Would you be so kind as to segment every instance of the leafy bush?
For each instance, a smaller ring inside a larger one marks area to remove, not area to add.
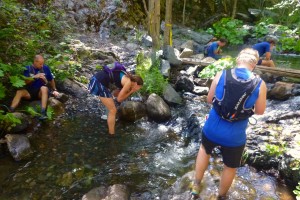
[[[299,200],[300,200],[300,182],[298,182],[298,187],[297,185],[295,190],[293,190],[293,192],[296,196],[296,199]]]
[[[218,72],[224,70],[222,69],[227,69],[235,67],[236,64],[235,59],[234,59],[230,57],[225,57],[227,58],[223,58],[204,68],[199,74],[198,76],[201,78],[214,78],[214,77]]]
[[[146,58],[143,53],[139,53],[137,56],[137,61],[136,74],[140,75],[142,78],[144,82],[144,84],[141,90],[142,93],[150,94],[153,93],[160,95],[162,94],[164,88],[168,81],[164,78],[159,69],[160,64],[159,60],[156,60],[153,64],[150,58]]]
[[[222,18],[221,20],[213,24],[213,29],[208,29],[207,32],[214,35],[219,38],[221,37],[225,38],[232,44],[243,44],[243,39],[248,33],[248,31],[247,30],[243,28],[243,22],[240,20],[229,18]]]
[[[281,146],[269,144],[266,144],[266,152],[271,156],[275,156],[277,157],[281,155],[286,151],[285,144],[282,144]]]

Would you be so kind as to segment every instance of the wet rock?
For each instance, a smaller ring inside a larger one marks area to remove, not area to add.
[[[180,54],[178,50],[173,48],[173,47],[170,46],[166,46],[163,51],[163,55],[165,59],[169,61],[171,65],[178,66],[180,66],[182,63],[181,59],[179,58],[179,54]]]
[[[63,103],[60,102],[60,101],[53,97],[50,97],[48,100],[48,105],[52,107],[55,114],[57,116],[65,112],[64,106]]]
[[[125,101],[127,102],[123,102],[120,106],[119,113],[120,119],[127,121],[129,121],[133,122],[146,116],[146,107],[144,103],[140,102],[130,101]]]
[[[125,48],[130,51],[134,51],[138,49],[139,47],[137,44],[133,43],[129,43],[127,44],[126,44]]]
[[[273,88],[268,94],[269,97],[275,99],[282,100],[286,100],[290,97],[292,96],[292,92],[294,84],[282,82],[276,82]]]
[[[161,97],[155,94],[151,94],[148,98],[146,102],[146,106],[149,119],[150,118],[156,122],[163,122],[169,120],[171,117],[171,112],[169,107],[164,101]]]
[[[212,79],[206,79],[196,78],[195,80],[194,78],[194,83],[198,86],[206,87],[210,87],[211,83],[212,83]]]
[[[176,83],[175,82],[175,87],[177,91],[193,92],[194,88],[194,85],[192,80],[191,80],[186,76],[179,76]]]
[[[194,93],[198,95],[207,95],[209,90],[209,88],[207,87],[195,86],[193,92]]]
[[[187,72],[188,75],[192,75],[193,76],[197,70],[198,66],[192,66],[188,68],[186,72]]]
[[[180,96],[170,84],[169,85],[168,83],[164,89],[163,94],[163,98],[169,103],[181,104],[182,102],[182,98]]]
[[[25,135],[13,134],[8,134],[6,135],[5,136],[6,140],[9,151],[14,159],[17,161],[27,159],[31,156],[32,156],[33,151],[32,151],[30,143],[28,139]]]
[[[97,200],[101,199],[106,200],[125,200],[129,199],[129,192],[128,188],[124,185],[118,184],[114,184],[116,185],[111,186],[108,188],[107,188],[103,186],[95,188],[90,191],[82,197],[82,200]]]

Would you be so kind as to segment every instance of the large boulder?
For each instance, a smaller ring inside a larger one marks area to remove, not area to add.
[[[148,98],[146,102],[147,113],[149,118],[150,118],[156,122],[164,122],[170,119],[171,117],[171,112],[169,107],[164,101],[161,97],[155,94],[151,94]]]
[[[32,151],[30,143],[28,139],[25,135],[17,134],[8,134],[6,135],[5,136],[6,140],[9,151],[14,159],[17,161],[23,160],[28,158],[32,155],[33,151]]]
[[[88,92],[87,90],[77,83],[69,79],[65,79],[64,81],[60,82],[58,80],[57,85],[57,86],[60,92],[61,91],[67,93],[69,93],[73,95],[78,98],[85,98]]]
[[[146,108],[145,104],[141,102],[131,101],[127,101],[123,103],[122,103],[120,107],[119,112],[120,119],[124,120],[125,121],[130,121],[132,122],[142,118],[142,117],[146,116]]]
[[[292,92],[294,84],[290,83],[280,82],[276,82],[273,88],[269,93],[268,95],[271,99],[272,98],[280,100],[286,100],[290,97],[292,96]]]
[[[169,103],[180,104],[182,103],[182,99],[181,97],[176,91],[170,84],[167,84],[164,89],[163,94],[163,98]]]
[[[166,46],[165,48],[164,46],[163,54],[164,58],[169,61],[171,65],[178,66],[180,66],[182,63],[181,59],[179,57],[180,53],[179,50],[176,49],[170,46]]]

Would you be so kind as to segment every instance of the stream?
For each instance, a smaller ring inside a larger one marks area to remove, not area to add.
[[[106,121],[100,119],[99,114],[91,113],[80,113],[70,116],[65,116],[54,122],[44,123],[30,138],[35,154],[31,160],[16,162],[9,156],[1,158],[0,173],[1,186],[0,193],[0,199],[15,199],[19,200],[32,199],[81,199],[83,195],[93,188],[101,186],[109,186],[115,184],[122,184],[127,185],[131,193],[130,199],[161,199],[166,190],[185,174],[194,170],[195,160],[199,146],[197,141],[190,140],[184,137],[186,130],[187,120],[191,113],[197,113],[200,123],[204,123],[205,115],[209,109],[207,104],[186,99],[186,104],[172,109],[172,119],[164,124],[159,124],[142,119],[134,123],[117,122],[116,129],[117,138],[108,138],[107,132]],[[273,177],[245,165],[239,169],[234,183],[229,193],[229,199],[255,199],[294,200],[291,190]],[[205,186],[202,193],[204,199],[214,199],[217,193],[218,183],[221,170],[220,158],[213,156],[203,182]]]

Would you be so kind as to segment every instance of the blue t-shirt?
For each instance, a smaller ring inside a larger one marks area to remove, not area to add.
[[[252,48],[258,51],[259,55],[259,57],[262,57],[266,52],[270,52],[270,43],[268,42],[260,42],[262,43],[258,43],[252,46]]]
[[[218,59],[218,56],[214,53],[218,48],[219,47],[218,42],[212,42],[210,46],[208,47],[207,52],[207,56],[210,57],[215,58],[213,59]]]
[[[49,67],[45,65],[44,64],[41,70],[37,69],[32,66],[26,66],[26,70],[24,72],[24,76],[28,77],[32,77],[30,76],[40,73],[45,73],[45,76],[48,81],[49,81],[53,80],[53,76]],[[36,88],[40,88],[45,85],[44,81],[41,79],[35,79],[29,86],[29,87]]]
[[[203,128],[203,133],[207,138],[215,143],[219,144],[223,146],[232,147],[237,147],[246,144],[246,130],[248,122],[248,119],[238,121],[230,122],[220,117],[213,107],[209,114],[209,116]],[[259,93],[260,83],[255,90],[251,95],[245,102],[245,108],[249,108],[253,107],[258,97]],[[222,98],[224,91],[224,84],[225,78],[224,73],[221,76],[216,88],[215,94],[218,99]],[[247,69],[243,68],[235,68],[235,73],[238,79],[242,79],[246,80],[251,76],[251,72]]]

